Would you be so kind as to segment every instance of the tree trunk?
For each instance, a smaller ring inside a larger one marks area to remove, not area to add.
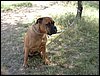
[[[78,1],[78,4],[77,13],[76,17],[81,18],[83,8],[82,5],[82,1]]]

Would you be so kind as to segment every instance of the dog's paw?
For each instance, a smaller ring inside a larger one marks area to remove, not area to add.
[[[50,65],[51,61],[47,59],[45,60],[45,64]]]
[[[24,69],[25,68],[28,68],[30,66],[27,64],[23,64]]]

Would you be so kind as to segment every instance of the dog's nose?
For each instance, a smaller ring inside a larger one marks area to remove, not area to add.
[[[55,25],[54,27],[55,33],[57,33],[57,29]]]
[[[55,29],[57,29],[55,25],[54,28]]]

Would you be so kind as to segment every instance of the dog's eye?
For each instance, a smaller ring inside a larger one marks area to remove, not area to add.
[[[50,23],[52,24],[56,23],[54,22],[54,21]]]
[[[48,26],[50,24],[45,24]]]
[[[46,24],[47,27],[50,27],[50,24]]]
[[[50,25],[50,23],[49,23],[45,25]]]

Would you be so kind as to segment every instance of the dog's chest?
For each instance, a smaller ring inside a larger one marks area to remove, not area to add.
[[[46,36],[45,35],[42,37],[38,37],[31,42],[32,47],[31,45],[32,52],[33,51],[40,49],[38,48],[40,47],[45,44],[46,44],[47,40]]]

